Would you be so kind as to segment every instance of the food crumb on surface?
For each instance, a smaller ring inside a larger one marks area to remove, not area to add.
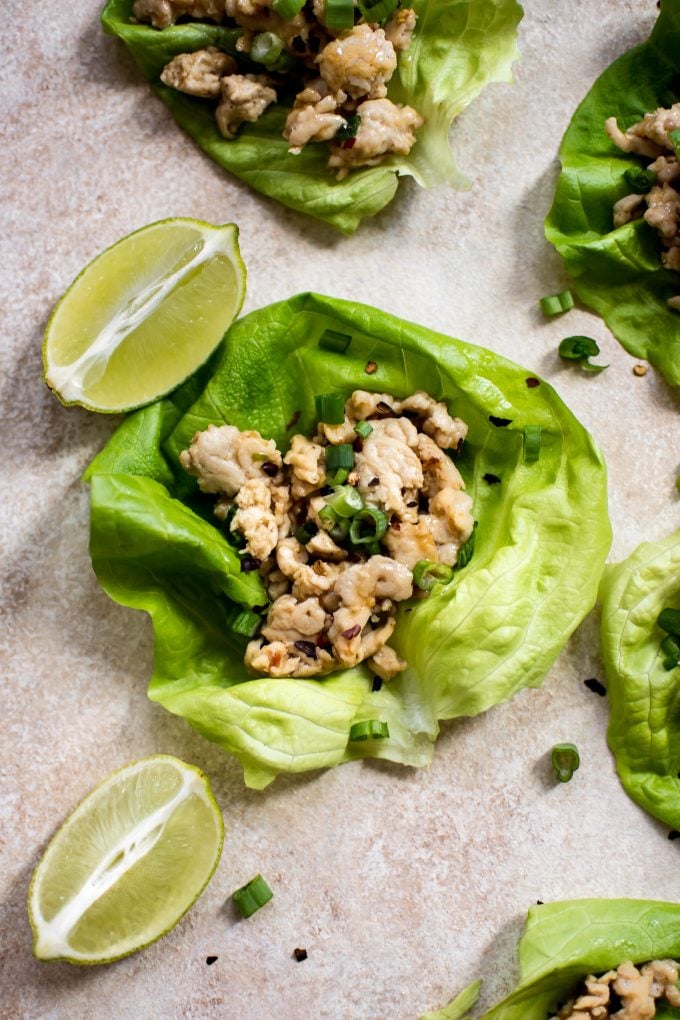
[[[673,841],[680,838],[680,831],[673,829],[668,832],[667,838],[671,841]]]
[[[648,366],[640,363],[633,366],[633,374],[636,376],[641,377],[645,376],[648,372]]]
[[[377,363],[373,361],[367,361],[366,365],[364,370],[366,374],[372,375],[377,371],[378,367]]]
[[[584,685],[591,691],[601,696],[606,696],[606,689],[602,683],[596,678],[589,678],[584,681]]]
[[[209,966],[213,965],[218,959],[219,958],[215,955],[210,955],[206,957],[206,964]]]
[[[297,962],[302,962],[308,958],[308,954],[307,949],[298,947],[294,949],[293,956]]]
[[[528,388],[535,388],[540,386],[540,380],[535,377],[531,376],[527,377],[525,381]]]

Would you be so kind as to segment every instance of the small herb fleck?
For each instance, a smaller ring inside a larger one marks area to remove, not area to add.
[[[498,428],[505,427],[512,423],[512,419],[500,417],[493,415],[489,415],[488,419],[490,423],[494,426]]]
[[[501,481],[500,477],[492,473],[486,473],[483,475],[483,479],[487,484],[492,485],[499,484]]]
[[[596,678],[589,678],[584,681],[584,685],[591,691],[601,696],[606,696],[606,689],[602,683]]]

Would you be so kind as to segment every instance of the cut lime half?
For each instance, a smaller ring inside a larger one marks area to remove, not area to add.
[[[217,226],[188,218],[174,218],[150,224],[116,242],[87,265],[58,302],[46,329],[43,349],[44,379],[62,401],[105,412],[125,411],[149,403],[174,389],[207,360],[237,315],[244,299],[246,272],[238,248],[238,228],[233,224]]]
[[[194,767],[172,757],[160,755],[137,761],[113,773],[83,800],[55,834],[33,875],[28,896],[29,916],[34,936],[33,954],[40,960],[65,960],[78,964],[108,963],[141,949],[168,932],[197,899],[215,870],[220,857],[224,835],[222,815],[214,799],[207,776]]]

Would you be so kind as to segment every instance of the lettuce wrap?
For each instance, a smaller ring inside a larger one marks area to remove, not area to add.
[[[602,616],[601,635],[610,709],[608,740],[622,784],[633,800],[673,829],[680,828],[680,667],[665,669],[661,643],[666,635],[655,621],[663,608],[680,608],[680,533],[679,529],[664,540],[641,544],[629,558],[618,564],[607,567],[601,583]]]
[[[115,601],[150,613],[155,629],[155,667],[148,695],[240,759],[248,786],[265,787],[279,772],[302,772],[369,755],[416,766],[429,763],[441,720],[477,714],[528,686],[537,686],[573,630],[593,604],[610,540],[604,460],[594,442],[549,385],[496,354],[409,323],[370,307],[310,293],[253,312],[233,325],[213,360],[174,395],[130,415],[86,471],[92,494],[91,557],[100,583]],[[234,605],[253,607],[267,602],[259,575],[239,573],[239,562],[212,513],[213,499],[198,492],[195,479],[183,471],[177,458],[196,432],[213,423],[255,429],[285,450],[294,431],[310,434],[316,421],[314,394],[361,388],[403,396],[423,388],[469,424],[469,435],[456,461],[471,495],[477,524],[475,552],[450,584],[424,600],[401,605],[393,645],[409,668],[375,693],[367,666],[339,671],[319,680],[253,678],[243,664],[244,644],[226,626]],[[390,739],[348,744],[351,723],[374,718],[389,722]],[[353,337],[345,355],[318,348],[319,338],[329,328]],[[528,424],[542,429],[538,459],[525,458],[524,429]],[[371,375],[364,372],[370,360],[378,366]]]
[[[318,218],[351,235],[364,217],[374,215],[391,201],[398,187],[398,175],[409,175],[426,188],[445,182],[461,188],[467,183],[454,164],[448,141],[448,130],[454,118],[479,94],[488,82],[511,81],[511,66],[518,56],[515,31],[523,13],[516,0],[412,0],[419,19],[410,49],[400,56],[397,71],[389,83],[388,98],[414,107],[427,119],[409,156],[394,156],[378,166],[355,170],[338,182],[327,169],[328,150],[324,144],[309,144],[299,155],[290,155],[282,130],[288,110],[283,104],[272,107],[254,124],[243,125],[236,139],[227,141],[218,130],[210,103],[170,89],[159,81],[162,69],[175,55],[215,45],[236,56],[236,40],[242,31],[205,22],[181,23],[159,31],[147,25],[129,23],[134,0],[109,0],[101,16],[105,31],[122,39],[149,82],[180,124],[213,160],[260,192],[292,208]]]
[[[519,945],[519,980],[516,989],[499,1004],[479,1016],[479,1020],[545,1020],[556,1013],[558,1004],[563,1004],[586,975],[603,973],[627,960],[639,964],[655,959],[680,959],[680,905],[658,901],[631,900],[582,899],[535,906],[529,910],[526,926]],[[480,981],[463,991],[448,1007],[424,1015],[420,1020],[471,1020],[470,1011],[478,994]],[[657,1005],[657,1019],[680,1017],[680,1009],[663,1003]]]
[[[560,148],[561,171],[552,208],[546,221],[546,236],[564,259],[565,267],[573,277],[573,287],[581,301],[602,316],[616,338],[631,355],[648,360],[673,385],[680,385],[680,314],[667,306],[666,300],[680,291],[680,273],[662,267],[657,233],[642,218],[613,229],[612,205],[632,190],[623,178],[626,169],[643,167],[650,160],[620,151],[605,133],[605,120],[614,115],[623,131],[642,118],[645,113],[680,101],[680,0],[663,0],[661,11],[648,41],[621,56],[599,77],[571,119]]]

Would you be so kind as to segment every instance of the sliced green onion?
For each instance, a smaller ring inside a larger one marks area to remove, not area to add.
[[[574,307],[574,301],[570,290],[566,290],[556,295],[542,297],[539,302],[542,313],[547,317],[551,317],[567,311]]]
[[[284,44],[281,38],[271,32],[264,32],[256,35],[253,39],[249,53],[250,58],[255,62],[260,63],[269,68],[276,64],[283,52]]]
[[[327,504],[319,510],[318,515],[319,520],[324,530],[330,531],[338,521],[338,517],[333,507]]]
[[[673,669],[680,664],[680,638],[670,635],[661,642],[660,649],[664,656],[663,664],[665,669],[669,670]]]
[[[454,569],[463,569],[470,561],[474,552],[475,544],[475,533],[478,526],[478,521],[474,521],[472,533],[465,543],[458,549],[457,557]]]
[[[349,736],[349,741],[364,741],[370,739],[380,739],[389,738],[389,727],[387,722],[373,719],[355,723],[351,725]]]
[[[319,340],[318,347],[321,349],[342,353],[346,352],[351,342],[352,336],[334,330],[326,329]]]
[[[680,128],[669,132],[669,138],[677,154],[678,149],[680,149]]]
[[[387,530],[389,520],[387,514],[377,508],[366,507],[357,511],[352,518],[349,531],[351,542],[356,545],[369,545],[380,540]]]
[[[385,21],[392,15],[399,5],[400,0],[378,0],[372,3],[365,0],[358,0],[358,7],[365,21],[373,23],[381,23]]]
[[[323,20],[326,26],[334,30],[339,31],[350,29],[354,26],[354,5],[352,0],[325,0],[325,7]]]
[[[652,170],[645,169],[637,167],[629,167],[624,173],[623,177],[632,193],[643,194],[648,192],[656,183],[656,173]]]
[[[657,618],[656,622],[658,626],[668,634],[676,637],[680,637],[680,609],[664,608]]]
[[[551,762],[557,778],[560,783],[568,782],[572,777],[574,772],[579,768],[580,762],[580,757],[577,747],[571,743],[561,743],[553,746],[551,753]]]
[[[293,535],[300,544],[305,545],[318,533],[318,526],[313,522],[309,521],[300,526]]]
[[[415,585],[424,591],[429,591],[438,583],[447,584],[453,579],[454,573],[453,568],[443,563],[438,563],[424,559],[417,562],[413,569],[413,580]]]
[[[226,539],[231,546],[238,549],[244,548],[246,544],[246,539],[240,532],[232,530],[231,525],[234,518],[239,509],[238,504],[233,504],[228,511],[223,524]]]
[[[348,116],[344,123],[340,126],[335,135],[333,140],[343,141],[355,138],[360,127],[361,119],[360,115],[353,114]]]
[[[373,426],[363,419],[354,426],[354,430],[360,437],[364,439],[368,437],[373,431]]]
[[[341,517],[346,518],[353,517],[355,513],[363,508],[363,500],[358,490],[352,486],[348,485],[334,486],[333,495],[326,497],[326,504],[332,508],[337,517]]]
[[[253,637],[258,631],[262,622],[260,616],[248,610],[244,610],[237,615],[233,620],[231,624],[231,630],[235,633],[248,637]]]
[[[579,335],[565,337],[560,343],[558,350],[559,356],[566,360],[579,361],[586,370],[597,373],[603,371],[609,365],[598,366],[591,363],[588,358],[599,355],[600,349],[596,341],[590,337]]]
[[[304,6],[305,0],[273,0],[272,7],[283,20],[290,21],[298,15]]]
[[[344,484],[348,478],[350,473],[348,469],[343,468],[337,470],[334,474],[327,479],[327,484],[333,487]]]
[[[350,520],[347,518],[338,518],[330,531],[330,536],[336,542],[342,542],[348,536],[350,525]]]
[[[532,463],[538,461],[540,457],[541,445],[541,427],[536,425],[527,425],[524,430],[524,463]]]
[[[340,394],[323,394],[317,395],[315,399],[317,412],[317,417],[320,422],[331,425],[344,423],[344,397]]]
[[[351,469],[354,465],[354,451],[351,444],[339,444],[326,447],[325,455],[325,462],[327,470],[346,469]]]
[[[259,873],[252,880],[232,894],[232,900],[243,918],[248,918],[273,898],[273,892]]]

